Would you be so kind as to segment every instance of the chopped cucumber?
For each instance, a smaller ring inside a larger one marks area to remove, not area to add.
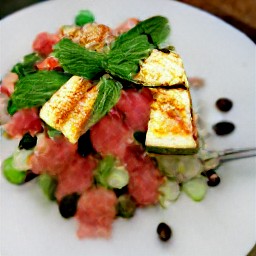
[[[164,208],[167,208],[170,202],[170,201],[174,201],[179,197],[180,193],[180,188],[179,184],[175,181],[171,181],[167,180],[159,187],[159,201],[160,205]]]
[[[205,178],[203,177],[197,177],[183,183],[182,186],[183,191],[191,198],[195,201],[202,201],[207,191],[207,183]]]
[[[159,166],[159,168],[163,173],[165,175],[170,178],[177,180],[178,184],[189,180],[194,177],[198,175],[203,171],[202,164],[200,160],[194,156],[189,156],[161,155],[157,155],[155,156]]]

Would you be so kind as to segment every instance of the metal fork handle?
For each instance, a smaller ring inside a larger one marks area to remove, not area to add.
[[[256,148],[254,147],[250,148],[249,148],[231,149],[225,150],[221,152],[219,152],[219,158],[221,162],[224,162],[237,159],[247,158],[256,156]]]
[[[236,154],[248,152],[248,153],[251,152],[251,153],[256,152],[256,147],[251,147],[249,148],[245,148],[231,149],[227,149],[223,151],[221,151],[219,152],[219,156],[223,156],[228,155]]]

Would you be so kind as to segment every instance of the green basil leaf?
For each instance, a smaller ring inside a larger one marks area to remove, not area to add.
[[[55,71],[39,71],[39,72],[28,75],[22,78],[16,83],[14,92],[11,96],[8,107],[9,114],[13,114],[18,110],[24,108],[38,107],[43,105],[47,101],[48,101],[53,94],[71,77],[69,75]]]
[[[94,78],[100,72],[104,71],[103,64],[105,59],[105,55],[103,53],[99,53],[95,51],[90,51],[66,38],[64,38],[58,43],[54,47],[54,55],[59,61],[64,70],[69,73],[74,75],[81,76],[85,78],[90,79]]]
[[[120,97],[121,93],[122,85],[118,82],[112,79],[105,76],[103,76],[97,86],[98,88],[98,94],[94,104],[92,113],[88,122],[86,126],[87,130],[96,123],[109,112],[112,107],[117,103]]]

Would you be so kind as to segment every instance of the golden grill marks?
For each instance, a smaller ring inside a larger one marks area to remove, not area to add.
[[[112,33],[110,28],[107,26],[102,24],[92,23],[88,23],[82,27],[76,26],[63,26],[60,30],[60,36],[65,37],[70,39],[74,42],[86,48],[91,50],[95,50],[99,52],[103,51],[104,47],[109,45],[114,39],[115,38]]]
[[[49,101],[45,103],[40,112],[40,118],[44,120],[47,124],[57,130],[61,131],[68,140],[72,143],[76,143],[79,137],[83,134],[86,123],[90,116],[95,101],[97,97],[98,93],[97,87],[95,86],[89,81],[77,76],[73,76],[51,97]]]
[[[149,152],[168,154],[172,153],[183,154],[191,154],[197,152],[197,141],[195,138],[195,126],[193,125],[193,121],[191,109],[191,100],[189,91],[181,88],[171,89],[158,88],[154,89],[151,88],[154,100],[151,106],[150,117],[148,125],[148,130],[146,136],[146,147]]]
[[[153,87],[160,86],[171,86],[179,84],[188,87],[188,83],[183,64],[182,60],[178,54],[174,52],[170,51],[169,54],[156,49],[154,49],[148,58],[142,62],[139,73],[134,77],[135,82],[141,83],[145,86]]]
[[[142,84],[144,86],[150,87],[154,100],[151,106],[150,115],[146,137],[146,147],[149,152],[167,154],[193,154],[198,150],[197,133],[193,120],[192,105],[188,82],[187,79],[182,60],[178,54],[172,51],[168,52],[164,52],[154,49],[148,58],[142,62],[139,73],[134,78],[135,82]]]

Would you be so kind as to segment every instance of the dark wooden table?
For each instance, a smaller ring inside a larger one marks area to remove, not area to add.
[[[255,42],[256,42],[256,0],[178,0],[178,1],[197,7],[206,11],[222,19],[228,23],[232,25],[243,32]]]

